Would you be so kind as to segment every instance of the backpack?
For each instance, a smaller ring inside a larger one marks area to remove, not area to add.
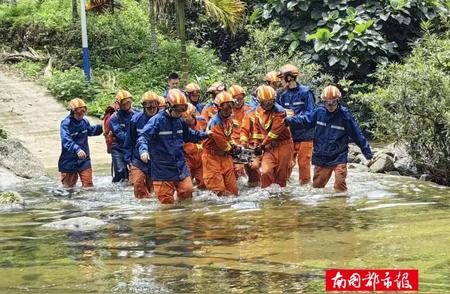
[[[103,120],[103,135],[104,135],[107,148],[107,153],[111,153],[112,144],[114,140],[114,136],[110,128],[110,124],[109,124],[111,116],[119,109],[119,104],[116,102],[106,108],[104,113]]]

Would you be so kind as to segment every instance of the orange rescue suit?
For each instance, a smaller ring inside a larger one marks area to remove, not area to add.
[[[255,125],[257,132],[263,135],[263,139],[261,145],[265,146],[265,150],[261,162],[261,187],[267,187],[274,183],[278,184],[282,187],[285,187],[290,174],[292,163],[292,156],[294,151],[292,138],[290,130],[285,126],[284,121],[286,114],[285,110],[276,103],[273,108],[269,111],[264,110],[261,106],[258,106],[255,113]]]
[[[224,195],[229,194],[238,195],[237,180],[234,171],[233,161],[230,152],[235,144],[232,138],[233,127],[231,118],[223,118],[217,113],[208,123],[207,131],[211,132],[210,136],[203,142],[202,165],[203,163],[203,178],[207,189],[210,190],[219,195]]]
[[[198,188],[203,189],[205,188],[203,177],[202,159],[201,156],[203,147],[202,147],[201,143],[196,143],[188,142],[184,144],[184,151],[187,164],[191,174],[191,177],[197,181]],[[196,117],[195,125],[189,127],[192,129],[203,131],[206,129],[207,123],[205,119],[200,116]]]

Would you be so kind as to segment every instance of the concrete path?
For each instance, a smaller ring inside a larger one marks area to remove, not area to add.
[[[0,123],[7,132],[9,137],[19,139],[44,165],[50,175],[55,175],[58,173],[57,168],[57,164],[61,149],[59,130],[60,122],[69,114],[63,104],[57,101],[46,88],[34,82],[26,80],[4,71],[0,71]],[[104,141],[104,137],[102,135],[95,137],[90,137],[89,140],[92,162],[94,173],[102,172],[103,173],[108,172],[110,168],[110,155],[106,153],[106,146]],[[99,119],[92,117],[88,117],[91,124],[102,123]]]

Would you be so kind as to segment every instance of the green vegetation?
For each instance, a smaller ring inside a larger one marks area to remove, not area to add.
[[[277,19],[285,30],[285,38],[290,44],[291,51],[295,51],[302,47],[314,61],[318,61],[337,76],[349,75],[359,80],[365,79],[367,74],[373,71],[378,64],[396,60],[411,50],[408,42],[422,36],[421,26],[422,22],[429,26],[435,26],[438,31],[441,24],[447,22],[450,14],[450,2],[446,0],[427,1],[415,0],[402,0],[362,1],[349,0],[307,1],[295,0],[287,1],[276,0],[272,1],[259,1],[250,19],[264,23]]]
[[[406,58],[404,64],[393,64],[380,68],[376,75],[378,83],[373,92],[365,94],[360,94],[358,98],[367,103],[373,112],[374,126],[374,134],[379,139],[406,143],[407,150],[418,167],[424,172],[430,172],[436,181],[449,185],[450,181],[450,48],[450,34],[448,33],[444,36],[428,35],[422,43],[417,44],[410,57]]]

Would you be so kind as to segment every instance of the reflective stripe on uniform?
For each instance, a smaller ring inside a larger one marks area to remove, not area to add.
[[[270,131],[267,136],[273,139],[277,139],[279,135],[276,134]]]
[[[340,130],[345,130],[345,128],[341,126],[333,125],[331,125],[331,129],[332,128]]]
[[[171,131],[162,131],[157,134],[162,135],[170,135],[174,133]]]
[[[293,105],[302,105],[306,103],[300,101],[298,102],[294,102]]]
[[[317,121],[317,125],[326,126],[326,123],[319,121]]]

